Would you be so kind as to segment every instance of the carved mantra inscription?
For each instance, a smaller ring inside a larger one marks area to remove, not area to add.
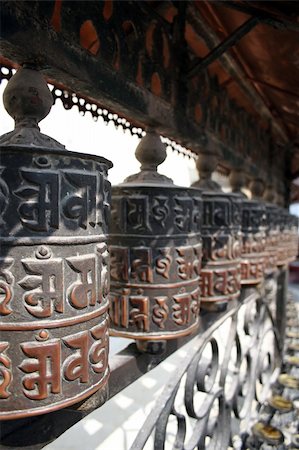
[[[44,170],[39,172],[29,169],[24,169],[20,171],[23,181],[23,186],[13,193],[24,200],[20,203],[18,210],[21,221],[26,228],[35,231],[49,231],[53,228],[58,230],[60,226],[60,218],[62,214],[69,220],[74,220],[79,228],[86,229],[88,226],[94,228],[98,225],[103,225],[103,220],[101,214],[103,198],[101,193],[102,191],[103,179],[101,174],[67,171],[57,172]],[[67,194],[61,200],[62,182],[69,187]]]
[[[107,367],[107,350],[105,347],[105,342],[108,338],[107,331],[107,321],[104,325],[100,325],[95,327],[88,331],[83,331],[66,337],[62,339],[56,339],[41,343],[35,342],[21,343],[22,352],[27,358],[23,360],[19,367],[25,374],[22,379],[23,388],[23,392],[25,396],[31,399],[40,400],[48,398],[50,394],[58,394],[62,392],[62,384],[63,380],[70,381],[78,380],[79,383],[88,383],[90,380],[90,369],[96,373],[104,373]],[[68,347],[72,353],[62,361],[62,346]]]
[[[200,299],[199,290],[199,279],[202,257],[201,232],[202,212],[202,200],[197,189],[184,189],[166,184],[148,186],[147,184],[141,185],[129,182],[112,188],[112,215],[109,252],[111,257],[110,329],[112,334],[140,339],[165,339],[187,334],[197,326]]]
[[[240,292],[241,285],[240,281],[241,277],[241,272],[240,265],[236,267],[213,267],[213,270],[207,267],[201,270],[200,284],[202,300],[203,302],[207,301],[211,302],[221,300],[230,299],[238,296]]]
[[[7,342],[0,342],[0,402],[1,408],[0,417],[5,419],[34,414],[34,408],[49,411],[76,401],[77,396],[84,398],[88,393],[105,381],[108,375],[108,319],[97,323],[94,321],[92,326],[88,329],[61,337],[53,338],[57,331],[46,330],[36,331],[35,340],[20,342],[16,353]],[[18,403],[15,413],[9,399],[14,395],[18,394]],[[73,395],[75,400],[70,399]]]
[[[247,259],[244,257],[241,262],[241,283],[242,285],[251,284],[256,284],[262,281],[264,277],[265,263],[265,259],[263,258],[258,259],[254,258],[250,259]]]
[[[107,180],[107,169],[111,164],[102,158],[86,157],[63,151],[48,153],[31,149],[3,150],[0,171],[0,419],[13,419],[48,412],[78,402],[106,384],[108,376],[108,322],[109,258],[106,237],[110,207],[110,184]]]
[[[103,301],[103,297],[107,297],[109,289],[109,279],[108,250],[105,242],[95,246],[95,253],[82,254],[77,256],[61,257],[54,256],[50,247],[43,245],[38,247],[34,253],[34,257],[22,258],[19,262],[12,258],[0,258],[0,317],[6,318],[4,322],[11,321],[11,317],[17,318],[21,316],[24,320],[28,313],[28,319],[64,318],[68,316],[72,316],[72,312],[93,310],[101,305]],[[16,279],[12,273],[20,273],[20,278]],[[60,253],[56,246],[55,252]]]
[[[107,245],[103,243],[86,245],[70,246],[62,258],[60,246],[22,247],[27,256],[18,260],[13,253],[19,251],[17,245],[12,248],[10,257],[0,258],[0,335],[0,417],[5,419],[21,417],[39,412],[47,412],[78,401],[105,383],[108,375],[107,357],[108,353],[108,321],[109,261]]]
[[[142,246],[134,247],[117,246],[113,245],[109,246],[111,262],[110,273],[112,282],[124,283],[152,283],[155,281],[166,284],[170,281],[177,282],[181,280],[190,280],[199,276],[201,266],[202,248],[201,244],[197,244],[193,246],[165,247],[152,249],[152,248]]]
[[[11,360],[8,355],[7,351],[9,347],[9,343],[7,342],[0,342],[0,376],[1,374],[0,383],[0,399],[8,399],[12,394],[9,389],[10,389],[10,385],[12,380],[12,367]]]
[[[218,263],[221,261],[234,261],[240,259],[241,255],[242,244],[241,239],[241,234],[235,233],[228,235],[220,232],[212,235],[204,235],[203,242],[203,261],[208,263],[209,262],[213,262]]]
[[[266,266],[268,260],[270,264],[269,255],[266,244],[267,244],[266,235],[264,231],[261,231],[256,233],[244,233],[243,240],[242,252],[241,269],[241,285],[252,285],[260,283],[263,279]]]
[[[276,227],[274,220],[272,224],[269,220],[269,226],[271,227],[275,227],[275,229],[272,229],[268,230],[268,233],[266,239],[266,250],[265,267],[265,271],[267,274],[271,274],[277,270],[277,250],[279,243],[279,232],[277,228]]]
[[[173,331],[180,333],[197,323],[200,303],[199,279],[202,252],[201,243],[193,246],[169,247],[158,248],[138,247],[110,246],[111,260],[111,278],[110,311],[112,333],[120,335],[144,333],[150,334]]]
[[[0,225],[9,234],[11,221],[17,216],[20,235],[26,235],[30,236],[42,233],[60,234],[69,234],[69,230],[77,229],[80,235],[84,235],[84,230],[91,229],[107,233],[107,224],[110,208],[109,200],[110,194],[110,184],[100,170],[96,171],[63,169],[58,170],[52,169],[52,161],[48,158],[44,157],[33,160],[46,159],[41,168],[15,167],[0,168],[0,186],[3,199],[0,206]],[[9,178],[13,175],[15,183],[9,183]]]
[[[242,247],[241,274],[241,285],[255,285],[259,283],[263,280],[267,265],[269,266],[271,263],[270,255],[267,248],[268,244],[267,245],[268,236],[266,235],[267,215],[265,204],[254,200],[245,200],[243,204],[242,219],[243,242]]]
[[[297,227],[295,230],[284,228],[279,234],[277,253],[277,265],[282,266],[296,259],[298,246],[298,234]]]
[[[235,232],[229,235],[222,232],[211,235],[207,235],[203,236],[203,267],[200,274],[201,303],[202,309],[213,310],[217,309],[217,303],[224,305],[230,300],[239,297],[241,285],[241,269],[240,265],[242,244],[240,233]]]
[[[118,195],[113,195],[112,210],[111,232],[114,233],[140,234],[155,235],[156,231],[160,234],[179,234],[191,232],[199,232],[201,220],[201,199],[195,196],[191,197],[178,194],[170,196],[168,191],[168,196],[160,195],[153,196],[150,192],[145,192],[138,194],[135,192],[127,192],[128,196]],[[113,188],[117,192],[117,188]]]
[[[150,295],[145,295],[141,289],[138,294],[134,289],[123,289],[121,293],[112,292],[110,295],[110,314],[113,330],[128,330],[128,332],[153,332],[158,330],[179,331],[197,322],[200,302],[200,291],[197,286],[192,292],[184,292],[184,289],[178,294],[158,295],[158,293]]]
[[[10,303],[14,294],[13,288],[14,282],[14,277],[11,270],[14,262],[13,258],[0,258],[0,316],[6,316],[12,313],[12,308],[11,310]]]

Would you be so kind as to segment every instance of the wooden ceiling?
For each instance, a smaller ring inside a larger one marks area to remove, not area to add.
[[[220,43],[226,39],[248,20],[253,17],[258,19],[257,24],[237,42],[224,53],[230,56],[241,71],[243,79],[250,84],[260,98],[284,136],[281,143],[291,154],[291,178],[299,185],[299,1],[202,1],[198,0],[189,3],[195,14],[200,13],[206,24],[218,37]],[[221,84],[238,103],[252,114],[259,114],[258,108],[254,108],[252,103],[241,88],[240,81],[230,74],[220,58],[209,64],[208,70],[212,73],[217,75]],[[199,37],[190,21],[186,27],[186,39],[193,54],[199,58],[205,58],[210,52],[203,40]],[[168,21],[172,21],[176,13],[174,5],[179,2],[151,2],[152,6]]]
[[[294,143],[299,151],[299,2],[274,2],[270,1],[253,2],[205,2],[197,1],[196,6],[222,40],[250,18],[249,12],[257,16],[261,10],[263,16],[273,19],[272,24],[260,22],[247,33],[230,51],[233,57],[241,67],[247,80],[252,84],[285,132],[289,141]],[[234,95],[234,80],[226,79],[227,87]],[[234,9],[234,5],[239,6],[243,5],[246,13]],[[279,22],[281,22],[281,28],[278,30]],[[247,11],[246,5],[250,5]]]
[[[147,125],[148,121],[155,123],[161,133],[189,148],[200,145],[198,136],[202,134],[202,116],[206,121],[210,112],[215,120],[211,126],[225,152],[225,158],[236,165],[235,156],[247,157],[246,165],[250,160],[257,171],[260,167],[260,160],[271,163],[271,169],[281,181],[286,184],[284,191],[288,193],[289,181],[293,180],[293,199],[299,199],[299,192],[294,187],[299,185],[299,1],[199,1],[113,1],[93,2],[52,0],[48,2],[32,1],[28,2],[10,1],[2,4],[1,55],[21,64],[25,58],[42,59],[45,75],[88,98],[95,99],[124,116]],[[219,79],[220,87],[213,76],[207,78],[207,87],[216,85],[218,94],[225,99],[213,108],[212,98],[206,89],[204,69]],[[227,106],[226,98],[235,100],[240,109]],[[169,48],[174,59],[175,73],[171,69]],[[243,108],[248,112],[242,129]],[[241,143],[250,142],[249,148],[241,148]],[[261,173],[269,173],[263,165]],[[242,139],[234,139],[240,133]],[[183,97],[188,90],[189,98]],[[265,135],[271,138],[260,139]]]

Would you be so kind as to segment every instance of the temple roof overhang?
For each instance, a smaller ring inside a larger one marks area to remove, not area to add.
[[[286,198],[291,187],[293,200],[298,200],[299,162],[299,4],[291,1],[181,1],[88,1],[57,1],[3,1],[1,7],[1,28],[0,55],[16,64],[32,61],[40,66],[48,78],[57,84],[96,102],[125,117],[138,126],[154,126],[161,134],[196,152],[205,145],[211,152],[216,146],[222,154],[220,167],[224,173],[235,167],[245,167],[248,174],[271,180]]]

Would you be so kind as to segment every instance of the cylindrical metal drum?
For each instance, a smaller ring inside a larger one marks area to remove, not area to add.
[[[289,222],[290,237],[289,248],[288,256],[289,262],[293,262],[297,259],[298,251],[298,217],[290,214],[288,222]]]
[[[22,120],[17,121],[15,130],[0,138],[1,159],[0,198],[0,327],[1,331],[0,352],[0,419],[12,419],[49,412],[78,402],[104,386],[108,378],[108,311],[109,265],[106,233],[110,206],[110,185],[107,179],[107,170],[112,164],[103,158],[68,152],[57,142],[39,132],[37,123],[40,119],[33,106],[43,104],[46,86],[39,86],[41,76],[36,71],[29,69],[20,69],[16,76],[16,85],[5,93],[9,105],[12,101],[11,97],[15,95],[21,103]],[[14,94],[21,86],[21,93]]]
[[[277,247],[279,243],[279,237],[278,214],[278,209],[276,205],[267,202],[265,203],[266,209],[266,252],[265,265],[264,269],[266,275],[270,275],[274,273],[277,269]]]
[[[202,195],[203,201],[203,223],[202,228],[203,250],[203,266],[201,272],[200,282],[201,288],[201,309],[211,311],[220,311],[225,310],[229,301],[239,297],[240,293],[241,267],[240,268],[241,246],[241,199],[237,194],[229,193],[225,193],[220,190],[218,191],[203,191]]]
[[[284,208],[278,206],[278,214],[279,232],[279,236],[277,250],[277,267],[281,267],[289,263],[290,243],[290,231],[288,223],[289,221],[289,215],[288,211]]]
[[[140,173],[130,177],[122,184],[112,188],[112,214],[110,240],[111,268],[111,288],[110,299],[111,335],[142,340],[157,340],[171,339],[188,334],[197,327],[200,301],[199,290],[199,279],[202,255],[202,248],[200,232],[201,227],[202,205],[200,193],[197,189],[175,187],[171,180],[157,173],[156,166],[166,158],[166,152],[158,136],[150,130],[137,147],[136,156],[142,164]],[[144,160],[152,158],[151,165]]]
[[[264,278],[265,262],[267,257],[266,248],[266,210],[264,202],[253,200],[243,200],[242,211],[242,227],[243,241],[241,267],[241,285],[254,285],[260,283]]]

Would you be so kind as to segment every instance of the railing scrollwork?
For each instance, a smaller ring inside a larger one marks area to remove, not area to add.
[[[278,332],[266,298],[260,296],[256,289],[252,289],[241,304],[233,306],[221,319],[217,321],[205,332],[194,339],[193,352],[189,351],[184,364],[176,370],[175,374],[164,390],[133,443],[131,450],[142,450],[150,437],[153,436],[155,450],[168,448],[190,450],[197,448],[204,449],[224,449],[233,444],[234,430],[246,435],[259,408],[269,394],[269,389],[278,373],[279,363],[277,356],[280,352]]]

